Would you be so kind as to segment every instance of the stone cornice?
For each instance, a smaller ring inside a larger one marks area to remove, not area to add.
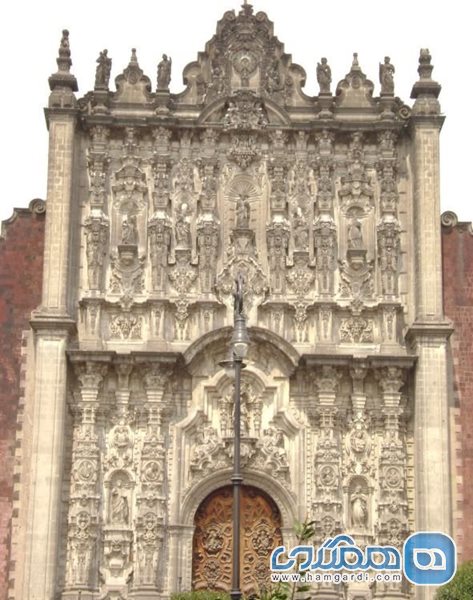
[[[415,321],[408,329],[405,335],[405,338],[408,343],[415,343],[421,338],[441,341],[446,341],[454,331],[454,325],[449,321]]]

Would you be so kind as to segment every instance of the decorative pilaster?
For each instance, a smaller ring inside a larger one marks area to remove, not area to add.
[[[72,400],[71,410],[74,416],[73,448],[72,455],[71,486],[68,523],[68,536],[66,578],[66,587],[62,596],[63,600],[92,599],[98,590],[98,545],[101,529],[101,517],[99,512],[101,493],[99,486],[100,458],[99,433],[97,426],[97,413],[99,406],[99,396],[108,368],[107,364],[89,361],[85,363],[76,363],[75,367],[79,388]]]

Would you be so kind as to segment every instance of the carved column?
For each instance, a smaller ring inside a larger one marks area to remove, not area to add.
[[[347,528],[356,538],[359,542],[364,544],[372,541],[373,515],[373,489],[372,478],[373,474],[372,461],[372,444],[369,432],[369,424],[366,412],[366,403],[365,380],[367,373],[367,367],[364,363],[355,364],[349,369],[352,382],[352,392],[351,396],[352,412],[350,422],[350,427],[345,440],[344,491],[347,501]]]
[[[377,534],[379,544],[396,546],[401,550],[404,541],[408,535],[408,516],[406,458],[406,450],[404,434],[400,424],[400,420],[403,410],[401,389],[405,382],[405,375],[401,368],[394,367],[387,367],[375,373],[381,390],[384,421],[384,429],[379,458],[379,488]],[[396,583],[375,583],[375,598],[407,598],[404,592],[405,585]]]
[[[319,421],[319,432],[314,460],[315,472],[315,484],[314,499],[312,504],[316,526],[316,539],[318,543],[343,531],[343,508],[341,500],[341,469],[340,434],[338,424],[339,408],[337,404],[337,394],[342,373],[335,368],[330,366],[323,366],[317,373],[316,385],[318,399],[316,411]],[[327,586],[317,584],[314,598],[339,600],[340,595],[333,583]]]
[[[128,589],[127,582],[133,570],[132,557],[133,553],[134,491],[136,483],[136,450],[135,443],[136,435],[130,425],[133,419],[129,404],[130,398],[130,376],[134,367],[126,358],[116,364],[117,387],[115,393],[115,409],[111,416],[113,425],[105,436],[106,453],[104,461],[104,499],[103,503],[104,517],[102,558],[100,571],[102,582],[101,592],[105,597],[109,591],[122,592]]]
[[[164,587],[164,534],[166,497],[163,488],[165,476],[165,454],[162,427],[163,396],[170,372],[169,368],[159,365],[151,365],[146,369],[143,379],[146,396],[145,409],[147,416],[147,427],[142,446],[140,466],[140,490],[137,495],[136,538],[136,549],[134,561],[134,582],[133,587],[136,597],[157,598]]]
[[[97,412],[99,404],[99,393],[108,367],[100,363],[88,362],[84,364],[76,364],[76,373],[80,388],[73,398],[71,409],[74,415],[74,426],[68,528],[67,562],[66,569],[66,585],[62,599],[74,600],[79,597],[85,600],[94,598],[98,590],[98,565],[97,544],[100,538],[101,522],[99,511],[101,491],[98,487],[100,467],[100,456],[99,437],[97,427]]]
[[[341,373],[331,366],[323,366],[317,373],[316,385],[318,402],[315,412],[318,418],[319,432],[314,460],[315,464],[315,492],[313,506],[315,518],[317,522],[317,539],[322,542],[326,537],[338,534],[342,529],[342,504],[340,500],[340,443],[337,419],[339,409],[336,403]]]

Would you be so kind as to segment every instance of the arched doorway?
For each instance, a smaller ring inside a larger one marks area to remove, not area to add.
[[[195,529],[193,544],[192,586],[194,590],[205,589],[231,591],[232,565],[232,489],[230,485],[217,489],[204,499],[196,512],[194,521]],[[241,495],[241,589],[246,595],[255,593],[269,586],[270,580],[269,559],[273,549],[282,544],[281,525],[281,515],[275,503],[267,494],[252,486],[242,486]]]

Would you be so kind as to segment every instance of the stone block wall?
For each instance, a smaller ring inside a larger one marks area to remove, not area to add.
[[[16,209],[11,218],[2,223],[0,242],[0,600],[7,598],[11,532],[14,496],[14,470],[15,442],[18,412],[22,387],[22,346],[23,332],[29,329],[30,312],[40,304],[42,283],[45,211],[45,203],[41,200],[33,200],[28,209]]]
[[[458,223],[454,213],[446,213],[442,216],[443,288],[445,315],[453,321],[455,329],[451,340],[454,413],[455,417],[454,460],[457,467],[456,472],[457,502],[454,508],[456,516],[456,536],[459,547],[461,561],[473,559],[473,521],[471,517],[473,509],[473,349],[472,341],[473,329],[473,231],[470,223]]]

